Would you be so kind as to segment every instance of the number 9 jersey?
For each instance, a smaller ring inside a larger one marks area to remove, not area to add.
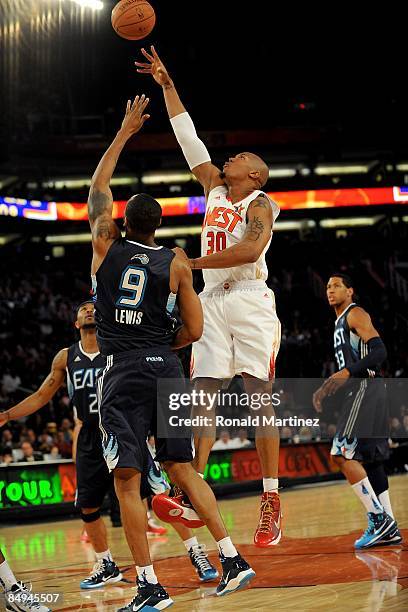
[[[252,201],[261,194],[265,195],[271,204],[274,223],[280,212],[278,205],[263,192],[259,190],[254,191],[242,200],[233,205],[228,196],[228,190],[226,186],[218,186],[211,190],[208,196],[201,241],[201,256],[206,256],[223,250],[241,241],[245,233],[247,225],[246,216],[248,208]],[[267,280],[268,272],[265,260],[265,255],[269,247],[273,234],[260,257],[255,263],[250,263],[227,269],[203,269],[204,280],[207,287],[213,285],[229,281],[260,280]]]

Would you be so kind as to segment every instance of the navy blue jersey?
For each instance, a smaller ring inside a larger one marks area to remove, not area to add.
[[[97,429],[99,426],[99,415],[96,391],[96,375],[106,366],[106,360],[100,353],[90,354],[85,352],[82,347],[81,342],[77,342],[68,349],[67,364],[67,383],[69,395],[76,417],[82,421],[84,425],[89,425]]]
[[[93,279],[95,310],[98,343],[101,351],[105,356],[133,350],[170,345],[177,327],[177,320],[172,314],[175,302],[175,295],[170,292],[170,265],[175,255],[171,250],[164,247],[150,247],[121,237],[113,242],[104,260]]]
[[[365,357],[369,351],[367,343],[363,342],[359,336],[354,332],[350,328],[347,321],[347,317],[350,311],[358,305],[352,302],[337,319],[335,323],[334,338],[334,348],[337,370],[346,368]],[[379,370],[367,370],[367,376],[371,377],[380,375]]]

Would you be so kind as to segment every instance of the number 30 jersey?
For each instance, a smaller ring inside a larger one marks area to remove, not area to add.
[[[106,363],[105,359],[100,353],[90,354],[85,352],[82,347],[81,342],[77,342],[68,349],[67,362],[67,383],[69,396],[71,401],[75,416],[82,421],[84,425],[88,425],[99,428],[99,417],[96,390],[96,378],[99,372],[105,367]]]
[[[226,186],[218,186],[211,190],[208,196],[201,240],[201,255],[205,256],[225,249],[241,241],[245,233],[247,224],[246,216],[248,208],[252,201],[261,194],[265,195],[272,208],[273,222],[278,217],[280,210],[277,204],[262,191],[256,190],[239,202],[232,204],[228,196],[228,190]],[[202,271],[206,287],[229,281],[262,280],[266,281],[268,272],[265,260],[265,255],[270,245],[272,236],[258,260],[254,263],[250,263],[227,269],[206,269]]]
[[[170,292],[170,267],[175,254],[169,249],[161,246],[151,247],[123,238],[119,238],[113,242],[105,258],[93,279],[93,287],[98,344],[103,355],[110,355],[135,350],[171,344],[177,327],[177,320],[172,313],[175,303],[176,296]]]

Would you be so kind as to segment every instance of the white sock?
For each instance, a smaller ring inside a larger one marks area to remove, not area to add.
[[[3,587],[6,592],[11,589],[12,586],[17,583],[17,581],[11,569],[5,560],[0,566],[0,583]]]
[[[197,537],[192,537],[188,539],[183,541],[187,551],[188,551],[195,546],[198,546],[198,542]]]
[[[278,492],[279,481],[278,478],[263,478],[263,486],[264,492]]]
[[[234,545],[233,545],[230,537],[226,537],[216,543],[219,551],[220,556],[229,557],[234,557],[238,554],[236,549]]]
[[[151,584],[157,584],[158,580],[155,574],[154,570],[153,565],[148,565],[150,566],[140,566],[142,567],[136,566],[136,567],[138,578],[143,581],[146,581]]]
[[[148,510],[147,513],[147,517],[149,521],[152,517],[151,512],[151,511]]]
[[[203,479],[204,479],[204,474],[199,472],[198,471],[198,475]]]
[[[109,549],[101,553],[95,552],[97,560],[105,559],[109,561],[112,561],[113,559],[110,551]]]
[[[368,512],[379,514],[383,512],[384,510],[374,491],[368,478],[366,477],[359,482],[352,485],[351,484],[352,488],[363,504]]]
[[[389,494],[389,490],[387,490],[382,492],[382,493],[378,495],[378,498],[381,504],[384,508],[387,514],[393,518],[394,519],[395,518],[393,513]]]

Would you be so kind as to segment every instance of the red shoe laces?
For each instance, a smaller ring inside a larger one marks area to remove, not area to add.
[[[271,524],[274,519],[273,517],[273,513],[278,511],[278,506],[276,509],[273,505],[275,500],[267,499],[261,502],[261,514],[260,518],[258,531],[263,532],[269,532],[271,529]]]

